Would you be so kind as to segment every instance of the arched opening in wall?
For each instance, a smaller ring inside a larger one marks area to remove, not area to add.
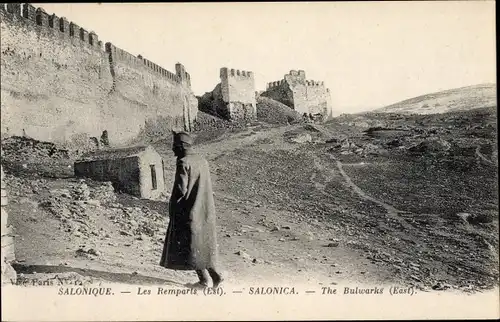
[[[42,18],[41,14],[37,14],[36,17],[36,24],[38,25],[42,25]]]

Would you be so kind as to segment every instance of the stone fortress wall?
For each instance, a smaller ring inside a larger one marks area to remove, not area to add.
[[[254,76],[253,72],[224,67],[220,69],[220,82],[215,87],[213,91],[205,93],[199,100],[199,107],[201,111],[220,117],[227,120],[248,122],[257,119],[257,113]]]
[[[14,231],[8,217],[7,207],[8,205],[8,199],[5,180],[5,176],[3,170],[3,168],[0,164],[1,184],[1,201],[0,205],[1,215],[1,274],[2,286],[6,284],[15,283],[17,278],[15,270],[12,268],[11,263],[15,261]]]
[[[257,115],[255,80],[253,72],[224,67],[220,69],[220,82],[212,92],[207,93],[198,99],[191,90],[191,77],[182,64],[176,63],[174,73],[139,55],[135,56],[109,42],[103,44],[96,33],[55,14],[50,15],[43,10],[28,3],[0,4],[1,54],[1,132],[3,136],[26,135],[39,140],[81,146],[90,142],[90,137],[99,137],[106,130],[111,146],[129,145],[144,136],[159,137],[169,132],[172,128],[190,131],[194,129],[199,110],[233,121],[250,121],[256,119]],[[292,70],[282,80],[269,83],[266,90],[260,94],[281,102],[300,113],[331,115],[331,95],[324,83],[305,79],[305,72]]]
[[[107,129],[111,145],[125,145],[149,128],[163,128],[164,133],[172,128],[191,130],[196,119],[198,102],[191,89],[191,78],[182,64],[177,63],[173,73],[140,56],[135,56],[110,43],[103,44],[97,34],[54,14],[50,15],[43,10],[30,4],[10,3],[0,4],[1,54],[1,135],[27,135],[36,139],[60,143],[80,144],[91,136],[99,136]]]
[[[301,70],[291,70],[282,80],[268,83],[266,90],[261,95],[278,101],[288,106],[301,114],[320,114],[327,118],[332,115],[332,103],[329,89],[325,87],[324,82],[315,81],[306,79],[305,71]]]
[[[220,73],[222,98],[228,109],[227,113],[230,119],[237,119],[252,120],[256,118],[257,114],[256,109],[255,82],[253,73],[249,71],[242,71],[224,67],[220,69]]]

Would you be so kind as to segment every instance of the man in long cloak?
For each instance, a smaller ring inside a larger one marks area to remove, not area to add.
[[[177,158],[174,184],[170,199],[169,210],[170,219],[167,231],[160,265],[168,269],[181,270],[195,270],[199,278],[199,284],[204,287],[208,286],[209,276],[212,280],[214,287],[218,287],[223,279],[221,275],[217,270],[217,262],[218,252],[216,238],[216,222],[215,207],[208,161],[192,149],[192,138],[185,132],[173,133],[173,145],[172,150]]]

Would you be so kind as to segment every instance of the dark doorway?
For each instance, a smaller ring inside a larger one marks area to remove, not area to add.
[[[156,190],[157,188],[157,181],[155,165],[150,165],[151,172],[152,186],[152,190]]]

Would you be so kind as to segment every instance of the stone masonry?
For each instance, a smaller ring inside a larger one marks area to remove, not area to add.
[[[17,281],[16,280],[16,273],[10,264],[11,262],[15,260],[14,245],[14,238],[12,235],[12,228],[9,224],[8,215],[6,208],[8,204],[7,194],[5,180],[5,176],[3,171],[3,167],[0,167],[1,177],[1,246],[1,273],[2,285]]]
[[[212,92],[207,93],[200,98],[199,109],[205,112],[233,121],[248,121],[255,120],[257,116],[255,92],[255,84],[253,72],[245,71],[223,67],[220,70],[220,77],[221,81]]]
[[[311,115],[321,114],[324,118],[332,116],[332,106],[330,93],[329,89],[325,87],[324,82],[320,82],[306,79],[305,71],[301,70],[291,70],[282,80],[273,82],[267,84],[267,89],[261,95],[278,101],[288,106],[301,114],[313,114]]]
[[[193,131],[199,109],[230,121],[247,122],[257,118],[254,72],[224,67],[220,69],[220,83],[210,92],[197,99],[191,88],[191,76],[180,62],[175,64],[175,72],[171,72],[140,55],[134,55],[109,42],[103,43],[97,34],[64,17],[49,13],[28,3],[4,3],[0,6],[1,56],[1,132],[2,136],[25,135],[43,141],[66,144],[73,147],[79,147],[83,139],[88,141],[106,131],[109,135],[110,146],[124,146],[136,143],[144,136],[158,137],[169,134],[171,129]],[[322,82],[306,80],[305,72],[292,70],[280,81],[269,83],[262,95],[283,103],[301,114],[312,114],[331,115],[331,100],[329,91]]]
[[[191,88],[191,77],[181,63],[175,64],[175,72],[171,72],[140,55],[134,55],[109,42],[104,44],[96,33],[54,14],[50,14],[28,3],[4,3],[0,5],[1,93],[1,135],[20,135],[24,132],[35,139],[57,143],[76,143],[79,136],[97,137],[106,129],[111,145],[125,145],[150,128],[166,127],[162,134],[168,134],[172,128],[190,131],[196,119],[198,102]]]

